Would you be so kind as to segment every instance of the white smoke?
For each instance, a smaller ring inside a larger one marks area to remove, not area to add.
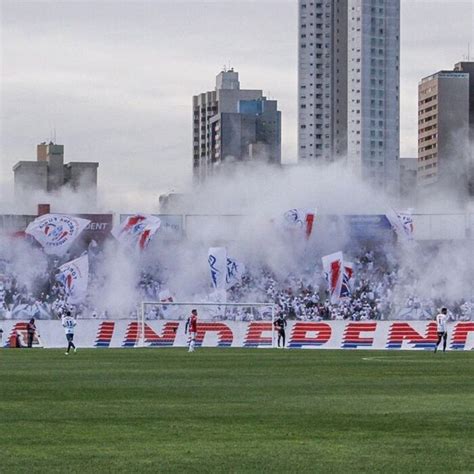
[[[226,246],[229,255],[245,264],[248,268],[265,266],[282,279],[289,274],[303,271],[309,276],[319,266],[322,255],[343,249],[349,249],[355,245],[343,228],[336,236],[323,226],[320,215],[385,214],[387,210],[398,206],[397,199],[388,196],[380,189],[372,188],[357,178],[340,162],[324,166],[288,166],[280,167],[248,163],[225,170],[191,193],[179,211],[186,213],[186,238],[178,241],[170,241],[157,236],[148,249],[140,256],[125,250],[112,240],[106,244],[101,255],[92,264],[96,276],[94,285],[90,288],[90,305],[100,312],[107,310],[111,317],[123,316],[134,310],[140,298],[137,288],[141,270],[148,269],[159,276],[164,288],[169,288],[179,301],[201,299],[211,291],[207,256],[208,247]],[[422,243],[411,246],[399,245],[396,251],[401,267],[401,275],[410,274],[416,283],[413,288],[421,298],[439,295],[441,299],[452,300],[471,295],[474,272],[473,251],[473,240],[429,245]],[[67,189],[56,195],[32,194],[27,202],[18,204],[10,213],[34,213],[37,202],[51,202],[51,212],[84,213],[103,212],[107,209],[95,202],[93,196]],[[32,290],[35,280],[46,271],[47,261],[42,252],[23,243],[12,244],[4,240],[0,244],[0,258],[10,261],[17,275]],[[313,234],[309,240],[283,231],[277,224],[283,213],[292,208],[314,209],[317,213]],[[126,211],[142,212],[147,211],[158,212],[157,205],[144,201],[140,203],[122,202],[115,208],[116,214]],[[432,200],[433,207],[444,202],[444,195],[440,191]],[[395,295],[406,292],[406,288],[392,288]],[[387,252],[393,253],[392,245],[387,245]]]

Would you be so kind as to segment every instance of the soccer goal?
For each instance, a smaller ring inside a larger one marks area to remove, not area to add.
[[[271,322],[272,340],[272,347],[275,347],[275,331],[274,324],[276,312],[276,305],[273,303],[253,303],[255,302],[243,303],[189,302],[167,302],[143,301],[141,304],[141,309],[138,314],[139,338],[139,345],[144,347],[145,341],[145,325],[147,321],[161,320],[176,321],[185,321],[191,314],[192,309],[198,310],[198,321],[209,322],[224,322],[228,321],[237,322]]]

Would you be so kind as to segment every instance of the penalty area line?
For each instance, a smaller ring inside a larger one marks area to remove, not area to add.
[[[377,357],[362,357],[361,359],[365,361],[388,361],[400,363],[407,362],[426,363],[430,363],[433,361],[431,360],[423,359],[405,358],[401,358],[385,356],[379,356]]]

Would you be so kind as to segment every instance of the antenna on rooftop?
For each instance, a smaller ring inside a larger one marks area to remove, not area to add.
[[[467,55],[464,55],[464,59],[469,62],[471,60],[470,55],[470,42],[468,42],[467,47]]]

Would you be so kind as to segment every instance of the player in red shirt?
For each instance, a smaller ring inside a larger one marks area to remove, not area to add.
[[[193,309],[189,318],[187,319],[185,329],[185,333],[187,334],[189,329],[189,337],[188,341],[189,347],[188,352],[193,352],[195,347],[195,341],[197,330],[197,318],[198,314],[196,309]]]

